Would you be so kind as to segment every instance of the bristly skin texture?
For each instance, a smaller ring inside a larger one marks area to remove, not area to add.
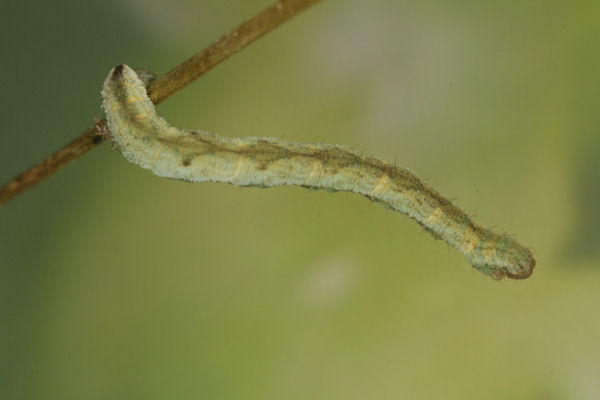
[[[531,251],[506,234],[497,234],[474,223],[469,216],[436,191],[426,185],[409,171],[392,164],[337,145],[295,143],[266,137],[228,138],[200,131],[184,131],[171,126],[155,112],[154,106],[147,96],[144,84],[130,67],[121,65],[112,69],[105,82],[102,94],[109,128],[125,157],[131,162],[151,171],[159,176],[195,182],[225,182],[240,186],[268,187],[283,185],[292,185],[321,190],[355,192],[414,219],[436,238],[440,238],[462,253],[475,268],[495,279],[506,277],[521,279],[530,277],[536,264]]]

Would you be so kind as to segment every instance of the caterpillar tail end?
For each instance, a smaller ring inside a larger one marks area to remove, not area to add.
[[[467,260],[478,270],[484,274],[489,276],[496,280],[501,280],[506,277],[513,279],[525,279],[531,276],[536,265],[536,262],[530,249],[521,245],[508,235],[498,235],[488,232],[488,239],[482,243],[475,249],[468,247],[464,254]]]
[[[535,258],[531,258],[528,265],[523,266],[518,272],[512,272],[508,270],[504,269],[495,271],[490,274],[491,277],[496,280],[501,280],[506,277],[513,279],[519,280],[529,278],[532,274],[536,264]]]

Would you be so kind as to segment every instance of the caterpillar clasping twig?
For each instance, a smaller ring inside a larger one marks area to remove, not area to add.
[[[240,186],[253,186],[266,187],[286,185],[333,191],[348,191],[360,194],[391,209],[405,214],[414,219],[436,238],[440,238],[462,253],[475,268],[495,279],[506,277],[520,279],[530,277],[536,264],[531,251],[506,234],[497,234],[474,223],[469,216],[436,191],[423,183],[411,172],[387,162],[338,145],[297,143],[262,137],[228,138],[200,131],[186,131],[173,127],[156,114],[153,104],[146,94],[145,86],[134,70],[124,64],[111,70],[104,84],[102,95],[109,128],[123,155],[131,162],[151,171],[158,176],[196,182],[225,182]]]

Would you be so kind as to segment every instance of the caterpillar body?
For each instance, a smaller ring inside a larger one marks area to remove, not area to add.
[[[481,272],[495,279],[506,277],[520,279],[529,277],[536,265],[532,252],[508,235],[495,233],[474,223],[469,216],[439,193],[426,185],[410,171],[387,162],[338,145],[298,143],[263,137],[229,138],[206,132],[182,130],[171,126],[156,114],[153,102],[147,97],[145,85],[134,70],[124,64],[112,69],[105,81],[102,93],[109,128],[123,155],[131,162],[151,171],[158,176],[195,182],[225,182],[240,186],[254,186],[265,187],[288,185],[333,191],[347,191],[360,194],[391,209],[407,215],[416,221],[435,237],[443,240],[463,254],[468,262]]]

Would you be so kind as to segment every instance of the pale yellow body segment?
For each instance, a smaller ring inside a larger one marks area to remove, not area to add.
[[[513,278],[525,278],[531,275],[536,262],[530,250],[522,246],[509,236],[497,234],[476,224],[461,210],[436,191],[428,187],[409,171],[389,163],[337,145],[297,143],[262,137],[228,138],[204,132],[184,131],[173,127],[155,113],[154,106],[146,94],[145,86],[134,71],[125,64],[112,69],[104,83],[103,96],[109,129],[125,157],[130,161],[160,176],[196,182],[225,182],[240,186],[255,186],[266,187],[282,185],[293,185],[317,189],[355,192],[411,217],[437,238],[441,238],[462,253],[469,262],[480,271],[498,280],[506,276]]]

